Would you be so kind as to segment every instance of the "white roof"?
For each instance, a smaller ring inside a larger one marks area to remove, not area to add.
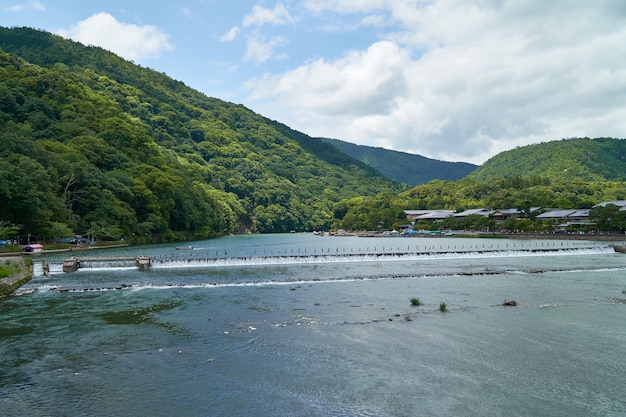
[[[443,219],[447,217],[448,217],[454,213],[454,210],[437,210],[435,211],[429,212],[420,216],[419,216],[415,219],[418,220],[439,219]]]
[[[611,204],[614,205],[618,206],[623,208],[626,207],[626,200],[617,200],[613,201],[608,201],[602,202],[594,206],[595,207],[604,207]]]
[[[472,209],[466,210],[462,212],[453,214],[456,217],[464,217],[475,214],[481,215],[486,217],[490,215],[490,214],[494,212],[485,208],[481,208],[477,209]]]
[[[519,214],[519,210],[516,208],[511,208],[507,209],[499,209],[494,212],[497,212],[503,214]]]
[[[580,210],[576,210],[567,217],[588,217],[589,215],[589,209],[578,209]]]
[[[554,210],[537,215],[536,218],[565,218],[570,216],[571,214],[576,212],[576,210],[569,209],[567,210]]]

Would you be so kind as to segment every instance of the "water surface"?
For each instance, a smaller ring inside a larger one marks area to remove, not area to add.
[[[37,277],[23,289],[36,289],[35,293],[0,300],[0,409],[4,415],[185,416],[503,416],[626,416],[626,293],[626,258],[599,242],[527,241],[476,239],[343,238],[292,234],[269,236],[238,236],[193,243],[195,251],[177,251],[169,244],[88,253],[94,255],[149,254],[155,261],[150,271],[94,265],[68,274],[59,272],[64,253],[48,257],[54,271],[50,278]],[[408,300],[417,296],[424,304],[414,308]],[[518,307],[502,307],[504,300],[517,300]],[[449,311],[438,311],[443,302]]]

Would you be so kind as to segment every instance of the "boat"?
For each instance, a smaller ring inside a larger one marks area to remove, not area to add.
[[[192,250],[195,248],[192,246],[188,246],[184,247],[175,247],[176,250]]]
[[[38,253],[42,253],[44,249],[42,245],[40,244],[29,244],[25,246],[24,246],[22,250],[22,253],[26,255],[30,255]]]

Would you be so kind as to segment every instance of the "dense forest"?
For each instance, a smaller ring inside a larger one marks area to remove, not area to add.
[[[586,209],[604,201],[626,200],[626,141],[622,139],[606,138],[572,138],[520,147],[496,155],[465,177],[457,181],[434,180],[400,193],[382,193],[376,196],[362,196],[346,199],[335,206],[335,227],[359,230],[371,230],[395,228],[406,222],[404,209],[447,209],[459,212],[471,208],[504,209],[512,208],[527,212],[530,207],[538,207],[542,209]],[[612,207],[594,209],[590,214],[595,219],[599,230],[623,232],[626,228],[626,211],[617,211]],[[453,229],[473,228],[478,229],[495,225],[480,215],[462,220],[452,218],[441,224],[421,224],[419,228],[446,227]],[[551,231],[555,224],[534,221],[528,212],[527,219],[503,226],[507,229]]]
[[[400,193],[382,193],[376,196],[361,196],[343,200],[335,206],[335,227],[358,230],[389,230],[407,222],[403,211],[407,209],[446,209],[458,212],[474,208],[485,208],[493,210],[514,208],[526,213],[528,220],[532,220],[530,209],[534,207],[544,209],[586,209],[604,201],[626,200],[626,183],[619,181],[586,181],[573,177],[569,179],[542,177],[537,176],[526,178],[519,176],[505,177],[493,177],[483,181],[467,178],[455,182],[451,181],[435,180]],[[482,216],[471,216],[462,223],[426,224],[419,225],[420,228],[447,227],[454,229],[474,228],[479,229],[489,225]],[[527,230],[552,230],[553,224],[543,225],[528,221]],[[621,230],[621,223],[612,228],[605,224],[604,230]],[[508,225],[512,229],[524,229],[523,225],[519,223],[515,225]],[[605,216],[610,210],[605,211],[599,210],[598,216]]]
[[[484,180],[495,177],[501,177],[505,178],[518,176],[528,178],[542,176],[554,179],[575,179],[592,182],[603,181],[626,181],[626,141],[609,138],[572,138],[520,147],[497,154],[472,173],[470,177],[479,180]]]
[[[473,164],[462,162],[449,162],[432,159],[419,155],[389,150],[382,148],[353,144],[342,140],[321,138],[334,145],[347,154],[356,158],[379,171],[389,178],[402,183],[412,186],[428,183],[433,180],[449,180],[454,181],[466,177],[479,167]]]
[[[305,231],[335,228],[358,230],[386,230],[406,223],[405,209],[421,209],[518,208],[528,215],[513,226],[538,229],[529,208],[589,208],[603,201],[626,199],[626,142],[619,139],[570,139],[518,148],[495,156],[465,178],[453,181],[427,167],[434,179],[412,188],[389,179],[366,163],[341,151],[333,142],[310,137],[252,112],[243,106],[208,97],[154,70],[143,68],[99,48],[85,46],[48,33],[26,28],[0,29],[0,239],[29,235],[47,241],[79,234],[97,240],[126,240],[137,243],[205,238],[234,233]],[[622,230],[624,215],[612,206],[592,213],[601,230]],[[387,150],[377,163],[393,165],[407,155]],[[457,228],[486,226],[481,216],[467,218],[464,224],[436,225]]]
[[[158,241],[209,237],[238,232],[277,232],[324,229],[331,227],[334,204],[344,198],[398,191],[402,188],[365,164],[343,153],[330,144],[307,136],[252,112],[242,106],[207,97],[160,73],[135,65],[99,48],[89,47],[40,31],[24,28],[0,29],[0,221],[4,234],[31,234],[40,239],[50,239],[80,234],[104,240]]]

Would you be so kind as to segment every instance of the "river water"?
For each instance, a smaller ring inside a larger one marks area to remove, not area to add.
[[[77,272],[61,273],[61,262],[68,254],[46,254],[52,275],[35,277],[18,295],[0,301],[0,416],[551,416],[625,416],[626,408],[626,255],[615,253],[606,243],[587,241],[531,241],[486,239],[322,237],[300,234],[228,237],[192,243],[194,250],[177,250],[170,244],[88,252],[89,256],[148,255],[153,261],[149,272],[106,262],[85,262]],[[410,298],[420,298],[421,306],[411,306]],[[515,308],[501,305],[515,299]],[[446,303],[447,312],[440,312],[440,303]]]

